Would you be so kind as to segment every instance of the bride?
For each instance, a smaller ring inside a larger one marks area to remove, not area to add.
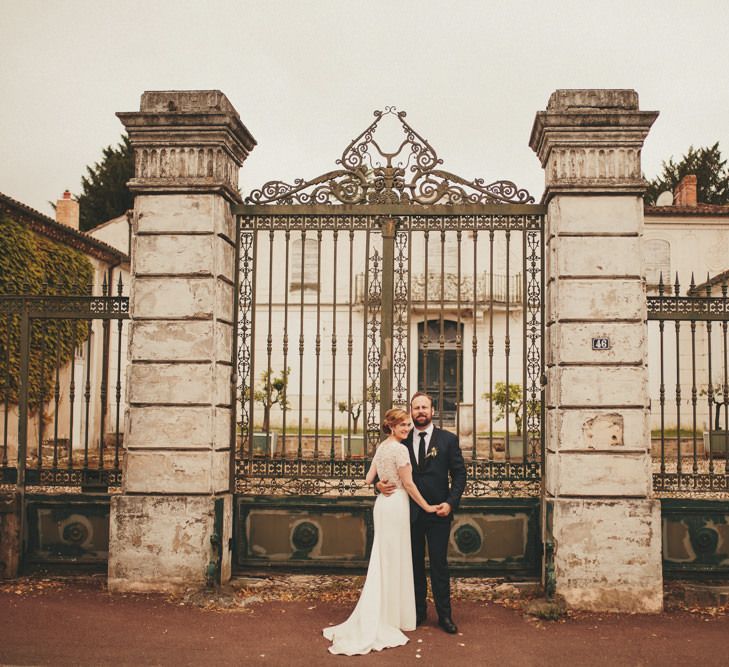
[[[388,436],[378,447],[366,477],[367,484],[372,484],[376,476],[394,482],[397,488],[391,496],[379,495],[374,504],[374,537],[366,579],[358,603],[349,618],[344,623],[323,629],[324,637],[333,642],[328,651],[335,654],[353,655],[364,654],[374,650],[403,645],[409,640],[401,630],[415,630],[416,618],[410,534],[410,505],[407,494],[428,513],[436,512],[436,507],[426,502],[413,482],[409,450],[402,443],[411,430],[410,415],[402,409],[392,408],[386,412],[382,429]]]

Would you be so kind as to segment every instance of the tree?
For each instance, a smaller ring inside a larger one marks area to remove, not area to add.
[[[92,167],[87,165],[87,176],[82,177],[83,193],[77,197],[80,208],[80,230],[87,231],[108,220],[121,215],[133,206],[133,196],[126,184],[134,175],[134,153],[127,135],[122,135],[122,140],[117,147],[107,146],[103,151],[103,159]]]
[[[267,370],[261,374],[261,380],[262,388],[254,391],[254,399],[263,405],[264,415],[262,429],[265,432],[269,431],[271,410],[274,405],[278,404],[283,412],[289,407],[289,403],[286,397],[286,390],[290,371],[290,367],[285,370],[283,370],[277,375],[273,376],[271,371]]]
[[[517,430],[517,435],[521,435],[522,421],[520,415],[523,403],[522,386],[519,384],[509,384],[507,395],[506,382],[497,382],[492,393],[486,392],[483,397],[492,401],[498,410],[496,417],[497,420],[504,418],[507,413],[514,415],[515,422]]]
[[[344,400],[338,402],[338,408],[340,412],[348,412],[353,421],[353,433],[358,433],[358,421],[362,411],[363,403],[362,399],[353,399],[351,404]]]
[[[492,393],[488,393],[483,394],[483,398],[491,400],[497,408],[498,412],[496,416],[497,420],[503,419],[507,412],[514,415],[514,419],[518,435],[522,435],[522,424],[523,392],[522,385],[517,383],[509,384],[508,396],[506,389],[506,383],[502,382],[497,382]],[[538,414],[541,409],[541,400],[527,400],[527,416],[532,417]]]
[[[686,154],[676,163],[672,158],[662,163],[663,172],[650,182],[645,195],[645,201],[649,204],[655,204],[658,195],[665,191],[673,192],[680,181],[686,175],[693,174],[697,175],[697,198],[699,202],[710,204],[729,204],[729,169],[727,165],[727,160],[722,160],[718,141],[713,146],[695,149],[691,146]]]
[[[724,388],[722,384],[716,383],[711,388],[712,392],[711,401],[714,411],[713,419],[714,423],[713,430],[718,431],[723,430],[723,426],[721,418],[721,408],[724,407],[725,415],[729,415],[729,404],[724,400],[718,400],[719,398],[723,399],[724,395],[723,390]],[[700,390],[699,395],[704,396],[708,394],[708,386]],[[710,419],[712,418],[710,406],[709,415]]]

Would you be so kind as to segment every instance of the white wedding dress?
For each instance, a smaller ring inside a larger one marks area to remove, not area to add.
[[[333,654],[357,655],[376,650],[403,645],[409,640],[401,630],[412,631],[416,626],[416,618],[410,534],[410,506],[408,494],[402,487],[397,467],[410,464],[408,449],[395,440],[386,440],[378,446],[373,462],[379,477],[395,483],[398,488],[391,496],[379,495],[374,504],[374,537],[366,579],[358,603],[349,618],[342,624],[325,628],[322,634],[333,643],[328,649]]]

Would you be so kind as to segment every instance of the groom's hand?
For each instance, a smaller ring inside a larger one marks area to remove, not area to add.
[[[451,512],[451,506],[447,502],[443,502],[436,506],[436,512],[437,516],[444,517],[448,516]]]
[[[390,483],[386,480],[381,480],[375,485],[379,492],[386,496],[390,495],[394,492],[396,488],[395,484]]]

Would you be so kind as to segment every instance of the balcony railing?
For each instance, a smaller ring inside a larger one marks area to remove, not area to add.
[[[474,303],[474,283],[473,276],[461,276],[460,282],[456,273],[446,273],[441,277],[441,273],[428,273],[427,281],[424,273],[413,275],[411,279],[409,301],[414,305],[425,303],[427,282],[427,302],[438,303],[456,304],[460,302],[464,307]],[[523,274],[506,275],[483,272],[477,276],[475,303],[480,306],[513,304],[521,304],[523,295]],[[365,292],[365,276],[361,272],[356,279],[356,303],[363,303]]]

